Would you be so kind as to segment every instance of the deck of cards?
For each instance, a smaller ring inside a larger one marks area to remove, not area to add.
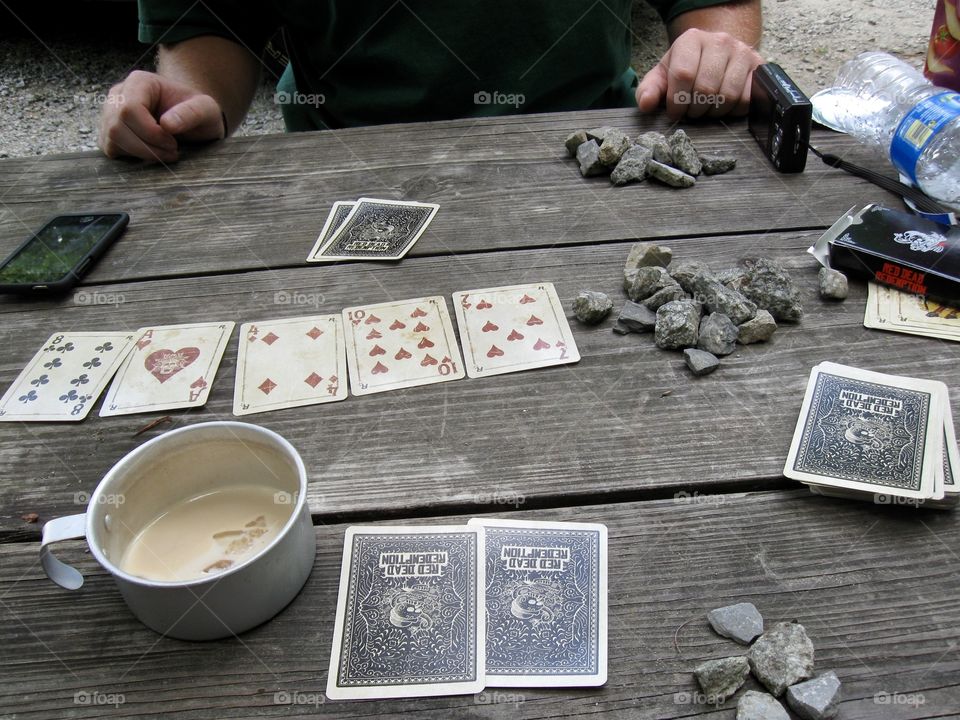
[[[919,295],[903,292],[887,286],[869,282],[868,287],[868,296],[864,320],[864,327],[955,341],[960,341],[960,311]]]
[[[793,439],[784,469],[784,476],[806,483],[813,492],[821,495],[868,500],[880,504],[914,505],[920,507],[947,508],[955,506],[960,498],[960,489],[956,477],[960,463],[947,387],[942,382],[889,375],[826,362],[812,369]]]
[[[333,700],[434,696],[478,693],[486,687],[595,686],[606,683],[607,649],[607,534],[605,525],[475,519],[463,526],[351,527],[346,531],[333,642],[326,695]]]

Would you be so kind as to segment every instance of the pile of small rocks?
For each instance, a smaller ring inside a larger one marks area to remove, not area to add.
[[[786,693],[787,704],[804,720],[829,720],[835,717],[839,709],[841,683],[833,670],[814,678],[814,647],[803,626],[794,622],[782,622],[763,633],[763,618],[752,603],[739,603],[713,610],[707,616],[708,622],[717,633],[742,645],[751,646],[746,656],[735,656],[704,662],[695,669],[694,674],[709,703],[719,704],[735,694],[742,686],[751,672],[770,692],[748,691],[741,696],[737,708],[737,720],[789,720],[789,716],[778,698]]]
[[[739,266],[715,272],[701,262],[689,261],[672,265],[672,251],[668,247],[642,242],[632,246],[624,268],[623,287],[628,297],[613,328],[617,334],[653,333],[655,344],[662,349],[683,351],[686,364],[694,375],[706,375],[720,366],[720,357],[731,354],[738,346],[768,341],[781,322],[796,323],[804,316],[799,294],[786,270],[774,261],[764,258],[744,259]],[[573,301],[574,315],[584,324],[599,324],[612,311],[613,301],[604,293],[582,290]]]
[[[623,185],[650,177],[669,186],[682,188],[693,187],[699,174],[712,175],[725,173],[734,169],[736,162],[734,157],[705,154],[698,151],[684,130],[678,129],[668,137],[656,131],[645,132],[633,139],[617,128],[605,126],[589,130],[577,130],[564,141],[569,154],[577,160],[583,177],[608,175],[613,185]]]

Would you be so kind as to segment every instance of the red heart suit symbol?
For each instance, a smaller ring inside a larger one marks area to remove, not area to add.
[[[538,339],[536,343],[534,344],[533,349],[538,351],[549,348],[550,344],[542,339]]]
[[[366,337],[367,340],[378,339],[382,337],[382,335],[375,329],[373,329]]]
[[[423,337],[418,344],[418,349],[423,349],[434,346],[434,343],[427,338],[428,337]]]
[[[401,329],[406,327],[406,325],[399,320],[395,320],[390,326],[389,330],[394,330]]]
[[[488,332],[495,331],[499,330],[499,326],[488,320],[482,328],[482,332]]]
[[[418,307],[411,313],[410,318],[416,318],[424,317],[428,314]]]
[[[541,325],[543,324],[543,321],[534,315],[531,315],[529,319],[526,321],[526,325],[530,326]]]
[[[195,347],[185,347],[175,351],[168,349],[160,349],[151,353],[145,358],[144,366],[161,384],[194,362],[200,356],[200,350]]]
[[[365,323],[366,324],[373,324],[381,322],[380,318],[372,314],[366,318]]]
[[[526,304],[536,302],[536,300],[525,293],[524,296],[520,299],[519,303],[522,304]]]
[[[395,360],[399,360],[407,359],[413,356],[403,348],[402,348],[395,354]]]
[[[496,346],[492,345],[490,349],[488,350],[487,355],[490,358],[496,357],[504,355],[504,352]]]
[[[490,309],[493,305],[484,300],[481,300],[476,306],[477,311],[478,310]]]
[[[425,325],[423,322],[419,322],[412,331],[417,333],[426,332],[430,330],[429,326]]]
[[[522,340],[525,336],[514,329],[507,337],[507,341],[513,341]]]
[[[438,364],[438,361],[430,355],[426,354],[420,364],[424,367],[431,365],[435,365]]]
[[[369,351],[369,355],[372,356],[382,355],[386,352],[383,348],[378,345],[376,345]]]
[[[388,372],[388,368],[381,363],[377,362],[370,372],[373,374],[382,374]]]

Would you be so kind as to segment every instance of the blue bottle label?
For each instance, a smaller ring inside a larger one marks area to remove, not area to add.
[[[922,101],[909,111],[901,121],[894,134],[890,148],[891,161],[899,171],[910,178],[914,185],[917,185],[916,169],[917,163],[923,151],[941,129],[960,115],[960,93],[947,91]]]

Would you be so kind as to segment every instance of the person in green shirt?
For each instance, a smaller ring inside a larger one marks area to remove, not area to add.
[[[506,114],[634,106],[649,113],[664,104],[670,118],[735,115],[747,111],[752,71],[762,60],[755,49],[760,39],[760,0],[649,0],[666,23],[671,44],[661,61],[640,79],[630,66],[632,0],[449,0],[443,3],[427,0],[279,0],[270,4],[224,0],[139,0],[139,40],[159,46],[156,73],[135,71],[111,90],[103,106],[99,142],[108,157],[129,156],[164,162],[176,161],[181,141],[209,141],[225,137],[242,122],[258,86],[262,52],[269,37],[282,27],[290,60],[275,93],[288,130],[295,131]]]

